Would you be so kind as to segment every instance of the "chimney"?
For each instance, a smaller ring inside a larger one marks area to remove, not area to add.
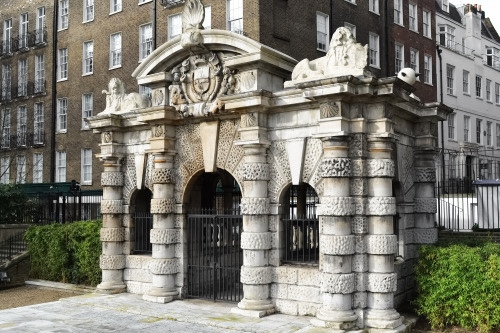
[[[462,18],[462,24],[464,24],[466,28],[465,39],[465,45],[467,49],[474,50],[480,53],[481,47],[481,14],[478,13],[478,4],[471,4],[467,5]],[[471,10],[467,10],[468,7]]]

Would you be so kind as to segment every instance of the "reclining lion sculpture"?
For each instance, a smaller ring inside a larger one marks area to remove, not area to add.
[[[109,113],[121,111],[128,111],[133,109],[151,107],[151,101],[149,97],[145,95],[137,93],[132,93],[126,94],[125,89],[125,85],[120,79],[116,78],[112,78],[108,84],[108,90],[103,90],[102,93],[107,95],[106,98],[106,106],[105,110],[100,113]]]

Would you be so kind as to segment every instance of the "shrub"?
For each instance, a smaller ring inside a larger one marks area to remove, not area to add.
[[[100,229],[102,225],[101,220],[95,221],[83,221],[66,224],[53,224],[45,226],[33,226],[28,229],[25,235],[30,255],[31,267],[30,277],[60,282],[67,282],[95,286],[101,281],[101,271],[99,267],[99,257],[102,251],[100,239]]]
[[[470,245],[449,243],[436,246],[425,246],[421,248],[419,260],[415,270],[419,293],[416,302],[418,314],[426,316],[433,328],[441,328],[448,325],[459,325],[467,329],[479,328],[482,332],[500,326],[500,244],[489,243]]]

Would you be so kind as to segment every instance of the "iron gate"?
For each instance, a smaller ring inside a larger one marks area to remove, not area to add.
[[[242,299],[242,285],[240,281],[240,271],[242,263],[242,252],[240,245],[242,226],[242,216],[234,214],[215,214],[214,209],[188,215],[188,232],[189,236],[188,259],[188,297],[238,302]]]

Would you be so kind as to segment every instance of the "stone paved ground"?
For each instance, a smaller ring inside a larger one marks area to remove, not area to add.
[[[81,294],[77,292],[71,292],[26,285],[26,286],[17,287],[3,290],[0,290],[0,310],[43,303],[56,301],[62,298],[75,296]]]

